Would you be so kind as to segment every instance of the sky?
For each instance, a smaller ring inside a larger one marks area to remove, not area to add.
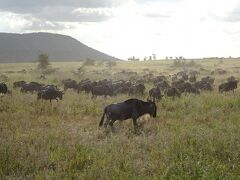
[[[126,59],[132,56],[142,58],[156,53],[157,58],[164,58],[167,56],[182,56],[186,58],[215,57],[240,57],[240,0],[0,0],[0,32],[19,33],[44,32],[57,33],[72,36],[87,45],[108,54],[122,59]]]

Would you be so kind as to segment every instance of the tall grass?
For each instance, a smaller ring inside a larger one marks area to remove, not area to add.
[[[78,94],[71,90],[66,92],[62,101],[49,103],[48,101],[37,101],[36,94],[22,94],[16,88],[11,96],[4,96],[0,98],[0,179],[7,179],[240,179],[240,95],[239,90],[234,94],[219,94],[215,92],[205,92],[198,96],[192,95],[183,96],[174,100],[170,98],[164,98],[157,104],[158,110],[156,119],[145,117],[139,120],[139,134],[133,131],[132,121],[128,120],[121,123],[116,123],[116,132],[107,134],[103,129],[99,129],[98,125],[104,106],[112,103],[122,101],[130,97],[124,95],[120,95],[106,99],[102,98],[93,99],[87,94]],[[9,74],[9,84],[18,79],[36,80],[36,76],[28,74]],[[45,83],[59,83],[61,79],[68,76],[55,74],[48,77]],[[164,71],[168,64],[163,65],[159,61],[159,72]],[[116,66],[114,71],[120,70],[125,66],[121,63]],[[143,69],[141,62],[133,67],[133,70],[138,66]],[[156,69],[157,62],[152,62],[156,64],[147,68]],[[218,81],[227,77],[220,77]],[[131,69],[131,63],[127,68]],[[211,67],[208,63],[207,67]],[[146,97],[138,97],[144,99]]]

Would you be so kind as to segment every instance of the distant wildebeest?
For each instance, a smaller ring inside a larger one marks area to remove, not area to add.
[[[228,83],[230,81],[235,81],[237,79],[233,76],[231,76],[227,78]]]
[[[4,83],[0,83],[0,95],[2,93],[3,94],[7,94],[8,92],[8,88],[6,84]]]
[[[157,112],[157,108],[155,103],[151,101],[146,102],[138,99],[129,99],[125,101],[120,103],[115,104],[111,104],[107,106],[104,108],[104,112],[102,116],[101,120],[99,124],[100,128],[104,122],[104,126],[106,129],[108,125],[110,125],[113,131],[114,129],[113,125],[116,120],[118,120],[122,121],[128,119],[133,119],[133,124],[136,131],[137,125],[137,119],[143,115],[146,114],[150,114],[150,116],[155,117],[156,117]],[[104,121],[105,119],[105,123]]]
[[[176,96],[179,97],[181,96],[181,92],[176,88],[174,87],[173,87],[166,89],[164,92],[165,96],[172,97],[174,99]]]
[[[212,86],[213,84],[215,79],[209,76],[205,77],[204,77],[200,80],[202,81],[210,83]]]
[[[146,88],[145,88],[144,84],[140,83],[142,84],[132,85],[129,90],[129,95],[143,95],[145,91]]]
[[[92,95],[92,98],[94,98],[98,96],[104,96],[106,98],[108,96],[114,96],[115,94],[115,93],[112,87],[107,85],[98,85],[100,86],[96,86],[92,87],[91,91]]]
[[[57,91],[58,90],[59,90],[57,86],[53,85],[44,85],[46,86],[41,86],[39,89],[39,91],[42,90],[52,89]]]
[[[78,93],[83,92],[83,91],[87,93],[91,92],[91,90],[93,86],[92,82],[89,80],[85,81],[78,82],[80,83],[77,85],[77,91]]]
[[[196,88],[196,86],[189,83],[189,82],[185,82],[187,83],[184,83],[184,92],[187,93],[192,93],[196,95],[201,93],[200,92],[198,88]]]
[[[37,97],[38,101],[39,99],[50,100],[51,103],[51,100],[57,100],[58,102],[58,99],[62,100],[63,92],[55,89],[51,87],[47,88],[46,88],[42,90],[38,91]]]
[[[230,91],[233,91],[234,94],[234,90],[238,88],[237,87],[238,81],[236,80],[232,80],[234,81],[230,81],[220,84],[219,87],[219,93]]]
[[[19,87],[20,88],[25,84],[27,83],[24,81],[17,81],[13,83],[13,87],[15,88]]]
[[[66,80],[62,80],[62,84],[64,85],[64,91],[66,91],[68,89],[76,89],[77,85],[77,82],[75,80],[69,79],[64,79]]]
[[[196,78],[197,80],[196,75],[190,75],[189,80],[189,82],[193,83],[196,82]]]
[[[149,99],[153,101],[157,100],[161,100],[162,96],[161,91],[159,87],[155,88],[153,88],[149,90]]]
[[[43,85],[44,84],[40,84],[36,82],[32,82],[24,84],[23,84],[21,88],[21,92],[32,92],[33,94],[34,91],[38,91]]]
[[[163,90],[170,88],[170,86],[167,81],[163,80],[163,81],[156,83],[156,85],[161,91],[165,91]]]
[[[213,88],[212,84],[206,81],[201,81],[203,80],[199,81],[198,80],[195,84],[194,82],[194,86],[198,89],[208,91],[212,91],[213,89]]]

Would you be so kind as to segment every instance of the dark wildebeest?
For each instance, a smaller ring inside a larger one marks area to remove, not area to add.
[[[77,82],[75,80],[69,79],[65,79],[67,80],[63,80],[62,83],[64,86],[64,91],[68,90],[66,89],[72,89],[70,88],[75,89],[77,88]]]
[[[106,98],[108,96],[114,96],[115,94],[115,93],[112,87],[107,85],[98,85],[100,86],[96,86],[92,87],[91,91],[92,95],[92,98],[94,98],[98,96],[104,96]]]
[[[146,88],[145,88],[144,84],[136,84],[138,85],[134,85],[130,87],[129,91],[129,95],[143,95]]]
[[[231,76],[227,78],[228,83],[230,81],[235,81],[237,79],[233,76]]]
[[[133,124],[136,131],[137,125],[137,119],[143,115],[146,114],[150,114],[150,116],[155,117],[156,117],[157,109],[155,102],[150,101],[146,102],[143,101],[138,99],[129,99],[125,101],[124,102],[115,104],[111,104],[107,106],[104,108],[104,112],[102,116],[101,120],[99,124],[100,128],[104,122],[104,126],[106,129],[108,125],[110,125],[113,132],[114,128],[113,125],[116,120],[118,120],[122,121],[128,119],[133,119]],[[105,119],[105,123],[104,121]]]
[[[165,81],[163,81],[156,83],[156,85],[160,90],[164,91],[166,89],[170,88],[170,86],[167,81],[163,80]]]
[[[57,86],[53,85],[46,85],[41,87],[40,86],[39,91],[42,90],[52,89],[57,91],[58,90],[59,90]]]
[[[181,92],[179,92],[179,90],[177,88],[173,87],[169,88],[164,91],[165,96],[172,97],[173,97],[173,100],[176,96],[179,97],[181,96]]]
[[[193,83],[196,82],[196,78],[197,79],[195,75],[190,75],[189,80],[189,82]]]
[[[219,87],[219,93],[230,91],[232,90],[234,94],[234,89],[238,88],[237,87],[238,81],[236,80],[232,80],[234,81],[230,81],[220,84]]]
[[[90,81],[92,80],[86,79],[81,81],[77,84],[77,92],[79,93],[85,91],[83,92],[90,93],[93,86],[97,86],[92,82]]]
[[[15,88],[20,87],[20,88],[25,84],[27,83],[24,81],[17,81],[13,83],[13,87]]]
[[[210,83],[212,86],[213,84],[215,79],[209,76],[205,77],[204,77],[200,80],[202,81]]]
[[[198,80],[195,84],[194,82],[194,85],[197,89],[211,91],[213,90],[213,87],[209,82],[205,81],[201,81],[203,80],[199,81]]]
[[[40,84],[36,82],[32,82],[24,84],[23,84],[21,88],[21,92],[31,92],[38,91],[43,85],[44,84]]]
[[[63,92],[55,89],[51,87],[49,88],[48,88],[38,91],[37,97],[38,101],[39,99],[50,100],[50,102],[54,99],[58,101],[58,97],[61,101],[62,100]]]
[[[149,99],[154,101],[157,100],[161,100],[162,96],[161,91],[159,87],[155,88],[153,88],[149,90]]]
[[[8,92],[8,88],[6,84],[4,83],[0,83],[0,95],[2,93],[3,94],[7,94]]]

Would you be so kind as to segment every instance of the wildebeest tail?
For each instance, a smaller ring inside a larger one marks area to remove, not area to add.
[[[100,120],[99,126],[100,128],[103,124],[105,115],[105,110],[104,108],[104,112],[101,118],[101,122]]]

